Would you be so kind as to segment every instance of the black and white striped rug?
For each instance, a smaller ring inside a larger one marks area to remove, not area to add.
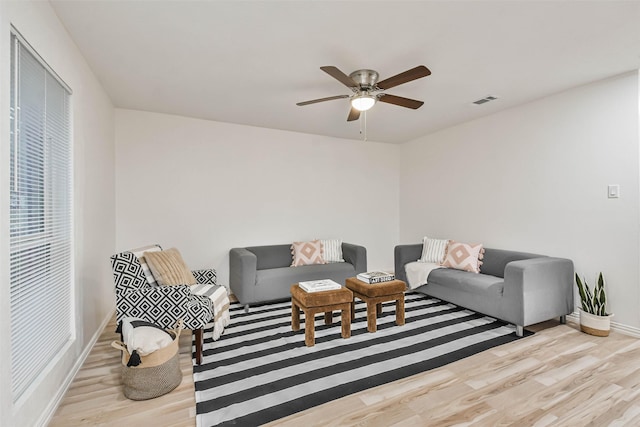
[[[291,304],[287,302],[252,307],[247,314],[238,303],[231,306],[231,325],[218,341],[205,340],[203,363],[193,368],[196,394],[197,427],[221,425],[260,425],[350,394],[436,368],[493,347],[518,339],[513,326],[436,299],[419,294],[407,294],[405,303],[406,321],[405,326],[395,326],[395,303],[387,303],[378,319],[377,333],[366,332],[366,305],[358,300],[351,338],[342,339],[340,333],[340,313],[334,312],[334,325],[324,325],[323,315],[316,316],[316,345],[308,348],[304,343],[304,325],[298,333],[291,330]]]

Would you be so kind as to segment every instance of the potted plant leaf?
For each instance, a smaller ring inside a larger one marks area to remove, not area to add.
[[[575,276],[581,300],[580,319],[580,329],[585,333],[596,336],[608,336],[610,331],[610,320],[613,315],[606,312],[606,295],[604,279],[601,271],[597,277],[597,282],[592,292],[586,280],[582,281],[577,274]]]

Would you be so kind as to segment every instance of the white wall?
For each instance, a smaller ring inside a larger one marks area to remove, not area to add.
[[[400,205],[400,241],[404,243],[419,242],[424,235],[483,243],[488,247],[518,250],[569,258],[574,261],[576,271],[592,284],[598,271],[603,271],[609,288],[610,306],[617,322],[636,328],[640,327],[639,244],[639,172],[638,74],[632,73],[577,88],[429,135],[401,146]],[[620,184],[620,199],[607,199],[607,184]]]
[[[0,133],[1,137],[0,152],[0,225],[0,340],[3,344],[0,351],[0,381],[4,385],[0,390],[0,426],[31,426],[47,420],[53,410],[73,369],[95,334],[101,332],[101,324],[111,313],[114,305],[113,286],[108,259],[115,249],[114,112],[112,104],[47,1],[0,1],[0,60],[3,70],[0,74]],[[34,387],[15,403],[11,394],[9,341],[10,342],[8,243],[8,192],[3,190],[8,188],[9,119],[9,92],[10,24],[14,25],[43,58],[72,89],[72,108],[74,156],[75,269],[76,281],[74,290],[76,314],[75,340],[41,377]]]
[[[572,258],[578,271],[592,281],[597,271],[604,271],[610,290],[611,307],[619,323],[640,328],[639,251],[639,222],[638,77],[636,73],[605,80],[438,132],[401,146],[347,140],[126,110],[115,109],[46,1],[0,2],[0,64],[9,64],[9,27],[12,22],[73,90],[76,300],[76,340],[24,398],[14,404],[8,385],[0,389],[0,426],[28,426],[44,420],[59,396],[61,386],[113,307],[113,285],[107,257],[116,251],[153,242],[180,248],[191,267],[217,267],[221,284],[228,284],[228,249],[238,246],[282,243],[319,237],[336,237],[368,247],[369,269],[392,268],[394,244],[419,241],[423,235],[484,242],[489,247],[516,249]],[[8,253],[8,193],[0,191],[0,341],[10,343]],[[0,159],[8,157],[9,74],[0,72]],[[10,385],[10,355],[7,344],[0,351],[0,381]],[[606,199],[606,184],[621,184],[621,199]],[[0,161],[0,188],[8,188],[8,162]],[[386,201],[374,208],[375,199]]]
[[[178,247],[190,268],[214,267],[218,270],[220,284],[228,285],[228,253],[231,248],[251,245],[280,244],[316,238],[341,238],[347,242],[364,245],[367,249],[369,268],[393,267],[393,248],[397,241],[399,229],[398,164],[399,146],[341,139],[201,120],[168,115],[116,109],[116,174],[117,248],[121,250],[158,242],[165,247]]]

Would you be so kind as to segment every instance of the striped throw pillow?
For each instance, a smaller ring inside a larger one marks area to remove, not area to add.
[[[475,273],[479,273],[484,253],[484,249],[482,244],[469,244],[452,241],[449,245],[445,259],[443,263],[444,267],[468,271]]]
[[[344,262],[342,251],[342,239],[335,239],[329,240],[321,239],[320,241],[323,247],[323,255],[324,259],[327,263]]]
[[[146,260],[144,256],[144,252],[151,252],[160,251],[163,249],[158,245],[151,245],[147,246],[131,250],[131,251],[138,259],[142,267],[143,271],[148,283],[153,287],[158,286],[158,284],[150,269]]]
[[[444,239],[432,239],[425,236],[423,239],[423,249],[421,258],[417,261],[422,262],[441,264],[444,261],[450,240]]]

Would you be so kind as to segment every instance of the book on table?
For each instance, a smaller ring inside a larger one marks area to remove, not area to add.
[[[342,286],[336,282],[330,279],[320,279],[322,280],[304,281],[298,283],[299,287],[306,292],[317,292],[330,290],[334,290],[342,288]]]
[[[395,280],[395,276],[393,273],[382,271],[373,271],[361,273],[356,276],[357,279],[363,282],[370,284],[380,283]]]

